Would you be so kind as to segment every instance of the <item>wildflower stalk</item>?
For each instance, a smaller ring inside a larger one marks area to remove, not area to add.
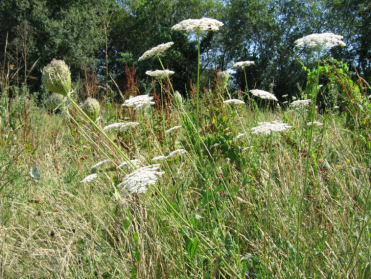
[[[245,68],[243,69],[244,73],[245,85],[245,92],[248,93],[248,89],[249,91],[248,86],[246,72]]]
[[[197,46],[198,44],[197,51],[197,79],[196,96],[196,111],[197,115],[196,117],[198,125],[199,123],[199,88],[200,70],[200,32],[197,32]]]
[[[295,260],[297,269],[296,272],[296,277],[299,278],[299,269],[300,269],[298,261],[299,241],[299,236],[301,228],[302,216],[302,208],[306,191],[308,187],[305,185],[309,184],[309,177],[310,163],[314,158],[312,150],[313,138],[313,125],[307,126],[306,124],[307,132],[306,137],[308,144],[307,151],[307,155],[305,164],[304,183],[302,191],[300,194],[300,197],[298,206],[297,221],[296,244],[296,251]],[[309,120],[313,123],[315,118],[316,108],[316,101],[318,93],[319,81],[319,71],[317,71],[317,74],[314,88],[311,93],[311,106],[308,115]],[[317,70],[320,65],[320,60],[321,48],[320,45],[317,49]]]

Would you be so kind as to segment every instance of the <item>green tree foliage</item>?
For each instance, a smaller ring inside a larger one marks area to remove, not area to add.
[[[52,58],[64,59],[71,69],[74,74],[78,74],[83,66],[94,67],[96,60],[97,53],[102,46],[104,39],[102,24],[102,10],[100,5],[96,5],[99,1],[80,0],[76,1],[68,0],[51,0],[47,1],[31,0],[5,0],[0,2],[0,30],[1,38],[0,45],[3,50],[6,42],[6,36],[8,36],[8,42],[7,63],[15,65],[14,69],[21,69],[16,75],[19,80],[27,82],[27,78],[32,70],[32,75],[36,81],[40,75],[40,71],[43,66],[50,62]]]
[[[137,73],[143,78],[145,70],[161,68],[158,61],[148,60],[138,63],[137,60],[145,51],[159,44],[174,40],[175,45],[167,51],[163,59],[164,66],[176,72],[173,78],[174,85],[180,91],[185,92],[185,87],[189,88],[189,80],[196,81],[197,53],[196,42],[184,32],[172,31],[171,27],[180,21],[189,18],[199,18],[205,16],[218,18],[218,14],[222,7],[222,1],[203,0],[193,0],[189,1],[175,0],[129,0],[120,2],[119,7],[113,14],[110,32],[110,70],[117,74],[118,84],[122,85],[125,84],[124,66],[126,62],[129,65],[134,64],[137,68]],[[203,38],[201,45],[203,54],[211,49],[210,38],[212,34]],[[207,63],[205,60],[204,67]]]

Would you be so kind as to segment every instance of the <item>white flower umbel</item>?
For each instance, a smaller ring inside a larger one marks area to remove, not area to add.
[[[309,122],[308,121],[307,126],[323,126],[323,123],[316,121],[312,121],[314,122]]]
[[[171,128],[170,128],[165,131],[165,134],[167,134],[177,130],[183,127],[181,126],[175,126]]]
[[[175,150],[171,152],[166,156],[168,160],[169,159],[177,156],[180,156],[188,152],[184,149],[178,149],[176,150]]]
[[[146,75],[159,79],[163,79],[168,77],[174,74],[174,71],[168,70],[153,70],[155,71],[148,70],[147,72],[146,70]]]
[[[131,164],[137,167],[141,166],[140,165],[140,160],[136,159],[132,159],[134,160],[130,160]],[[121,169],[127,166],[130,166],[129,162],[125,161],[122,163],[118,166],[117,165],[117,169]]]
[[[236,62],[233,66],[233,67],[238,68],[244,69],[244,68],[255,64],[255,62],[253,61],[238,61],[240,62]]]
[[[155,164],[143,167],[142,167],[129,174],[125,176],[122,182],[117,186],[122,189],[123,194],[128,195],[134,193],[144,193],[147,189],[148,186],[153,185],[157,182],[158,178],[165,173],[158,171],[160,164]]]
[[[278,101],[278,100],[275,95],[269,92],[263,90],[257,89],[253,89],[249,91],[253,94],[253,95],[258,97],[262,99],[264,99]]]
[[[157,162],[162,161],[168,158],[166,157],[168,156],[159,155],[161,156],[157,156],[153,158],[152,157],[152,162]]]
[[[244,133],[241,133],[237,135],[237,136],[233,139],[237,141],[237,140],[241,139],[241,138],[246,136],[248,134]]]
[[[98,176],[95,172],[94,174],[91,174],[87,176],[82,180],[81,179],[80,183],[88,183],[96,179]]]
[[[104,131],[106,132],[115,129],[120,129],[120,131],[124,131],[128,129],[129,128],[138,126],[140,124],[137,122],[118,122],[120,123],[116,123],[110,124],[104,127],[103,130]]]
[[[102,161],[101,161],[91,167],[91,172],[96,172],[101,166],[109,163],[113,161],[109,159],[107,159]]]
[[[223,101],[224,104],[239,105],[244,105],[245,103],[244,101],[237,99],[231,99]]]
[[[334,34],[332,33],[313,33],[315,34],[308,35],[302,38],[297,40],[294,42],[297,47],[302,47],[317,48],[322,47],[330,49],[335,46],[342,46],[342,47],[346,46],[345,42],[342,41],[343,37],[344,36]]]
[[[129,99],[125,100],[124,104],[122,104],[122,106],[131,107],[135,107],[133,108],[138,109],[144,106],[149,106],[155,104],[155,102],[153,102],[153,98],[152,96],[144,95],[139,95],[135,97],[130,97]]]
[[[189,32],[195,32],[197,33],[209,31],[218,31],[220,27],[224,25],[223,23],[215,19],[204,17],[205,18],[197,19],[188,19],[184,20],[173,26],[172,27],[173,30],[183,30]]]
[[[272,133],[270,132],[279,132],[287,130],[293,127],[285,123],[283,123],[279,121],[273,121],[271,122],[261,122],[257,123],[259,124],[258,126],[251,129],[253,134],[264,134],[268,135]]]
[[[157,57],[159,56],[172,46],[175,43],[171,41],[171,42],[161,44],[143,53],[143,55],[137,60],[140,61],[145,60],[153,57]]]
[[[306,107],[311,103],[311,99],[306,99],[304,100],[297,100],[290,103],[290,108],[296,109],[300,109]]]

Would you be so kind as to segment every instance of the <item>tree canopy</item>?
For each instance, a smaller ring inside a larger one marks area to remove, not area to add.
[[[310,53],[295,48],[294,41],[299,38],[312,33],[333,32],[344,36],[344,40],[347,44],[346,48],[333,48],[331,56],[344,61],[355,68],[369,81],[371,76],[370,26],[371,4],[366,1],[356,0],[313,0],[309,1],[297,0],[192,0],[188,1],[176,0],[124,0],[120,1],[108,0],[55,0],[51,1],[29,0],[2,0],[0,4],[0,34],[2,34],[1,46],[3,50],[7,42],[7,61],[19,69],[20,82],[29,83],[32,76],[38,77],[41,68],[53,58],[64,59],[71,67],[74,74],[78,74],[83,67],[95,67],[103,79],[108,73],[114,77],[120,86],[125,82],[125,64],[136,66],[139,79],[147,83],[151,80],[143,74],[146,70],[159,68],[158,62],[150,60],[138,63],[137,59],[145,51],[161,43],[174,40],[175,44],[167,53],[163,60],[165,67],[175,71],[173,81],[176,88],[184,92],[189,88],[189,80],[195,80],[197,47],[194,36],[181,32],[170,30],[172,26],[185,18],[213,17],[226,24],[216,33],[210,32],[202,36],[201,44],[202,66],[204,73],[209,72],[216,68],[223,70],[230,69],[234,62],[244,60],[255,60],[255,66],[247,68],[248,85],[265,89],[274,84],[273,89],[276,95],[293,94],[297,91],[297,86],[305,84],[305,74],[298,60],[306,59],[310,63]],[[238,85],[243,88],[244,80],[241,71],[236,71],[235,76]]]

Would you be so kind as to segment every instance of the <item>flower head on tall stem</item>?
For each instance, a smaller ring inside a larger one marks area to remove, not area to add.
[[[123,180],[117,187],[121,188],[124,195],[128,195],[132,193],[144,193],[147,189],[147,187],[156,183],[159,177],[165,173],[158,171],[161,165],[157,164],[146,166],[140,168],[125,176]]]
[[[173,30],[183,30],[189,32],[197,32],[195,33],[210,31],[218,31],[220,27],[224,25],[223,23],[215,19],[204,17],[205,18],[197,19],[188,19],[184,20],[173,26],[172,27]]]
[[[343,37],[344,36],[334,34],[332,33],[313,33],[315,34],[308,35],[302,38],[297,40],[294,42],[297,47],[321,48],[323,48],[322,47],[330,49],[335,46],[342,46],[342,47],[346,46],[345,42],[342,41]]]
[[[240,62],[236,62],[233,66],[233,67],[238,68],[239,68],[243,69],[247,67],[255,64],[255,62],[253,61],[238,61]]]
[[[159,79],[164,79],[174,74],[174,71],[169,70],[165,69],[166,70],[156,70],[152,71],[150,70],[146,71],[146,75]]]
[[[251,129],[253,134],[264,134],[268,135],[272,133],[273,132],[280,132],[285,131],[293,127],[285,123],[283,123],[279,121],[273,121],[271,122],[261,122],[257,123],[259,124],[258,126]]]
[[[188,19],[184,20],[173,26],[172,25],[172,30],[183,30],[187,32],[195,32],[197,35],[197,78],[196,99],[197,117],[199,117],[199,97],[200,65],[200,35],[205,32],[210,31],[218,31],[220,27],[221,27],[225,24],[215,19],[205,17],[200,19]]]
[[[174,44],[175,43],[171,41],[171,42],[161,44],[143,53],[143,55],[137,60],[140,61],[145,60],[154,57],[158,57],[162,54]]]
[[[48,65],[43,68],[42,75],[42,84],[49,90],[55,93],[60,94],[64,96],[68,95],[71,89],[71,73],[69,68],[63,60],[59,60],[53,59]]]
[[[278,101],[278,100],[275,95],[269,92],[263,90],[257,89],[252,89],[254,90],[250,90],[250,91],[253,95],[262,99],[264,99]]]

